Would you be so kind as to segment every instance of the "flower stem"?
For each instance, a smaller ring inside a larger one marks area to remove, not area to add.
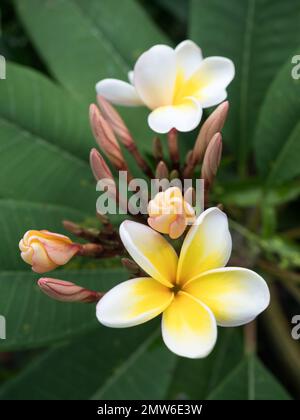
[[[174,127],[172,130],[170,130],[167,136],[168,140],[169,153],[173,168],[179,170],[179,158],[178,139],[178,135],[177,131]]]
[[[257,345],[257,334],[256,321],[252,321],[244,327],[244,341],[245,353],[249,355],[250,354],[256,353]]]

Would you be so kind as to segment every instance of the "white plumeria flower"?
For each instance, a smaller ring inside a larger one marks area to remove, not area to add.
[[[225,327],[239,326],[251,321],[268,306],[270,298],[268,286],[261,276],[250,270],[236,267],[225,267],[231,253],[231,238],[226,215],[217,208],[210,208],[201,214],[188,233],[184,241],[179,258],[171,245],[162,235],[145,225],[130,221],[123,222],[120,228],[120,236],[128,252],[136,262],[150,277],[137,278],[123,282],[109,291],[97,304],[97,318],[103,325],[111,327],[130,327],[146,322],[162,313],[162,334],[165,343],[170,350],[179,355],[191,358],[203,358],[213,350],[217,336],[217,325]]]
[[[227,96],[226,88],[233,79],[235,71],[233,62],[227,58],[215,56],[203,59],[201,50],[193,41],[187,40],[181,43],[174,49],[166,45],[155,45],[140,56],[135,65],[133,71],[129,72],[129,83],[114,79],[105,79],[97,83],[96,90],[98,94],[115,104],[130,106],[144,105],[153,110],[148,118],[149,125],[156,133],[167,133],[173,128],[183,132],[191,131],[199,125],[202,115],[202,109],[216,105],[223,101]]]

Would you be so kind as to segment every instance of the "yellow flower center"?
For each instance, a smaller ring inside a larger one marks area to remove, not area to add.
[[[176,284],[171,290],[174,294],[175,295],[182,290],[182,287],[180,285]]]
[[[199,98],[200,93],[201,89],[206,85],[206,81],[200,79],[197,73],[196,73],[186,80],[184,75],[184,71],[182,69],[178,69],[176,77],[174,93],[173,101],[173,105],[178,105],[182,104],[187,97],[192,97]]]

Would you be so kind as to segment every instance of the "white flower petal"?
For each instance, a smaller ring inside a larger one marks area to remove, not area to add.
[[[134,106],[142,105],[143,103],[137,93],[135,88],[130,84],[126,82],[120,80],[114,79],[104,79],[96,84],[96,90],[98,95],[102,96],[110,102],[117,105]]]
[[[132,70],[128,72],[128,79],[131,85],[134,85],[134,71]]]
[[[155,280],[150,278],[136,278],[119,284],[112,289],[101,298],[97,305],[96,314],[99,321],[105,326],[118,328],[134,326],[145,322],[159,315],[171,302],[173,298],[173,294],[170,289],[164,286]]]
[[[228,262],[231,252],[232,245],[231,236],[228,227],[228,223],[227,216],[219,208],[209,208],[201,214],[190,229],[183,243],[179,259],[177,278],[177,282],[182,285],[206,271],[217,268],[224,267]]]
[[[172,287],[176,281],[176,274],[178,258],[176,252],[167,240],[162,235],[145,225],[127,220],[120,225],[120,236],[123,243],[128,252],[135,261],[145,272],[158,281],[168,287]]]
[[[224,57],[208,57],[203,60],[197,72],[192,77],[193,82],[195,85],[199,84],[199,89],[195,92],[195,96],[203,107],[213,106],[223,101],[227,97],[226,88],[235,76],[235,70],[233,62],[229,59]]]
[[[156,109],[149,115],[148,120],[149,125],[152,130],[158,133],[165,133],[169,132],[172,128],[176,128],[178,131],[185,132],[191,131],[197,127],[201,120],[202,114],[202,109],[197,101],[191,98],[186,98],[180,105],[168,106],[160,107]]]
[[[201,50],[193,41],[189,40],[185,40],[178,45],[175,50],[176,54],[177,64],[177,71],[181,72],[182,71],[184,75],[185,79],[188,79],[192,74],[198,70],[200,66],[203,59]]]
[[[211,107],[219,104],[224,101],[227,97],[227,91],[222,89],[218,89],[210,88],[211,87],[204,89],[201,91],[201,99],[199,99],[199,101],[202,107],[205,108]]]
[[[183,292],[179,292],[174,298],[172,302],[163,313],[162,326],[162,333],[164,341],[167,347],[177,355],[192,358],[201,358],[207,356],[212,350],[215,344],[217,336],[217,332],[216,321],[210,309],[206,307],[203,303],[198,301],[191,296]]]
[[[156,45],[141,55],[137,61],[134,68],[134,84],[139,96],[150,109],[154,109],[158,107],[169,105],[172,103],[174,92],[174,88],[176,77],[176,56],[175,52],[172,48],[165,45]]]
[[[258,315],[268,307],[270,299],[270,295],[268,287],[263,278],[253,271],[244,268],[234,267],[228,267],[209,271],[203,274],[198,278],[187,283],[184,287],[185,291],[200,300],[211,309],[217,320],[218,325],[228,327],[232,327],[242,325],[251,321]]]

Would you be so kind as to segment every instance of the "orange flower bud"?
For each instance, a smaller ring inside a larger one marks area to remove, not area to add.
[[[195,219],[195,212],[191,205],[185,201],[179,188],[175,187],[171,187],[165,191],[157,194],[154,199],[149,202],[148,211],[149,216],[148,221],[149,226],[161,233],[168,234],[171,239],[177,239],[183,234],[188,224],[192,223]]]
[[[74,243],[66,236],[44,230],[39,231],[35,230],[31,230],[26,232],[24,236],[19,243],[19,247],[21,251],[21,256],[24,261],[32,266],[32,270],[38,273],[42,273],[50,271],[60,266],[65,264],[80,250],[81,246]]]
[[[98,302],[103,295],[103,294],[78,286],[73,283],[56,279],[50,278],[42,278],[38,280],[38,285],[43,292],[50,297],[56,300],[63,302],[74,302],[89,303]]]

